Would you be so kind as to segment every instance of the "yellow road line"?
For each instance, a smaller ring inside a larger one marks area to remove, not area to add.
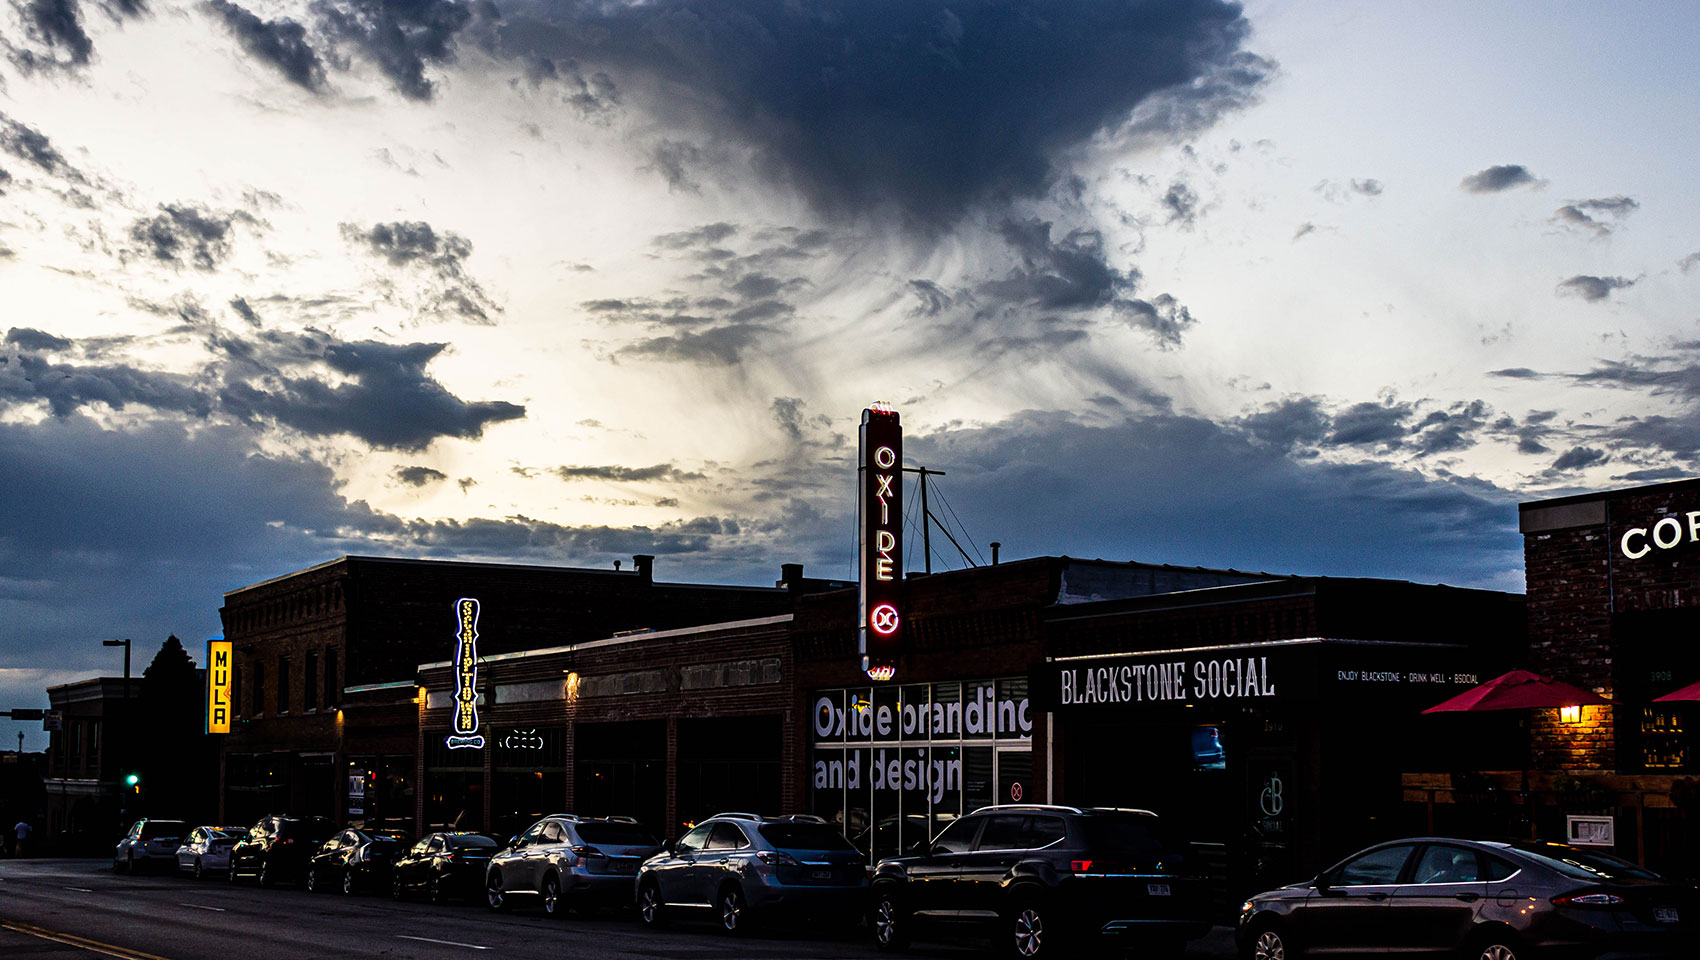
[[[6,929],[43,939],[76,947],[122,960],[169,960],[158,955],[100,942],[11,920],[0,920],[0,929]]]

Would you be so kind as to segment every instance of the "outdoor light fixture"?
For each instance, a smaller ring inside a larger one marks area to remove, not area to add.
[[[1569,705],[1559,707],[1559,714],[1560,722],[1566,724],[1572,724],[1579,723],[1581,719],[1581,709],[1580,705]]]

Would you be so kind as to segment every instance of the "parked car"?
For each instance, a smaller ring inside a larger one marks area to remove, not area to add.
[[[460,832],[431,833],[420,840],[405,854],[395,861],[391,869],[391,895],[399,901],[411,892],[423,892],[432,903],[440,903],[452,896],[470,896],[482,890],[489,861],[499,846],[493,838],[474,833]]]
[[[930,844],[920,845],[911,855],[879,861],[872,883],[872,919],[877,947],[890,951],[905,948],[912,938],[955,939],[965,933],[992,933],[997,950],[1025,958],[1071,956],[1101,948],[1139,949],[1141,956],[1179,955],[1186,940],[1204,935],[1210,927],[1207,881],[1190,872],[1185,854],[1150,811],[1037,805],[983,807],[950,823]]]
[[[640,866],[635,884],[640,918],[646,926],[657,927],[674,918],[699,917],[715,919],[726,933],[743,933],[756,919],[783,916],[817,916],[843,922],[859,920],[865,907],[868,878],[867,860],[836,828],[817,817],[768,817],[730,812],[706,819]]]
[[[176,820],[157,820],[144,818],[135,822],[116,846],[113,863],[113,871],[130,874],[160,863],[175,862],[176,852],[190,826],[184,822]]]
[[[305,885],[309,893],[336,889],[347,895],[361,890],[388,889],[392,865],[408,848],[411,839],[401,831],[348,828],[332,836],[311,857],[306,868]]]
[[[485,884],[487,905],[493,910],[508,910],[520,899],[535,897],[546,914],[562,917],[569,906],[617,904],[630,905],[633,879],[641,862],[661,847],[655,837],[630,818],[584,818],[563,814],[539,820],[492,858],[487,869]]]
[[[1382,843],[1355,854],[1310,880],[1256,895],[1242,905],[1236,934],[1242,955],[1260,960],[1287,960],[1303,954],[1396,953],[1484,960],[1525,960],[1532,956],[1596,957],[1603,953],[1692,957],[1700,954],[1700,917],[1691,893],[1647,870],[1607,854],[1574,846],[1536,841],[1481,842],[1442,838],[1415,838]]]
[[[255,876],[261,886],[272,886],[279,882],[300,880],[304,875],[307,862],[323,842],[336,832],[335,824],[323,818],[295,818],[283,816],[271,816],[261,819],[231,850],[228,878],[231,883],[238,883],[243,876]]]
[[[176,857],[179,871],[191,873],[195,879],[204,879],[207,873],[222,873],[228,871],[230,850],[247,831],[245,827],[219,826],[198,826],[189,832],[182,845],[177,848]]]

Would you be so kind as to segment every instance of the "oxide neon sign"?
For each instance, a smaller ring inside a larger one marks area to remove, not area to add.
[[[902,646],[902,432],[898,414],[888,404],[878,403],[863,411],[860,435],[860,592],[859,645],[863,671],[871,680],[884,681],[893,678]]]
[[[478,734],[479,720],[476,707],[477,655],[476,649],[477,627],[480,605],[476,599],[462,598],[456,601],[456,653],[454,663],[456,686],[452,734],[445,739],[448,748],[482,748],[485,743],[484,737]]]
[[[206,732],[210,734],[227,734],[231,732],[232,659],[232,642],[223,640],[209,640],[207,644],[207,685]]]

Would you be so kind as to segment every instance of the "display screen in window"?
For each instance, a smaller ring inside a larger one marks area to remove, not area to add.
[[[1191,729],[1191,748],[1195,770],[1226,770],[1226,760],[1220,733],[1220,727],[1215,725],[1199,725]]]

